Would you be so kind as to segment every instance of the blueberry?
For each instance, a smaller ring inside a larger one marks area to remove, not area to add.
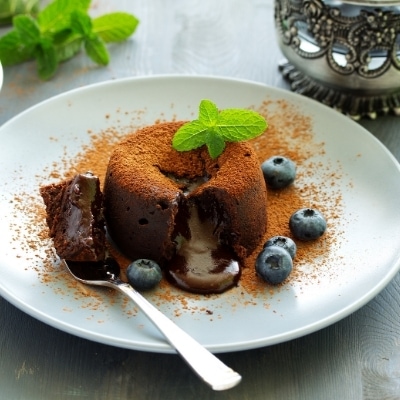
[[[274,245],[265,247],[259,254],[256,260],[256,273],[260,276],[266,281],[272,284],[278,284],[284,281],[289,275],[292,270],[293,266],[292,259],[288,251],[283,248],[279,246]]]
[[[306,241],[313,240],[318,238],[323,235],[326,229],[327,225],[326,221],[323,215],[318,210],[309,208],[304,208],[299,210],[292,214],[289,221],[289,227],[293,235],[298,239]]]
[[[279,246],[283,248],[287,251],[288,251],[292,259],[294,259],[295,255],[296,255],[297,247],[295,243],[291,238],[283,236],[274,236],[269,239],[265,242],[264,247],[275,246]]]
[[[281,156],[275,156],[266,160],[261,164],[261,168],[263,173],[266,184],[273,189],[277,189],[286,187],[294,182],[296,174],[296,166],[294,162],[288,158]]]
[[[146,259],[139,259],[134,261],[128,266],[127,271],[127,277],[130,284],[135,288],[139,290],[148,290],[153,288],[161,281],[162,277],[162,272],[160,267],[155,261]]]

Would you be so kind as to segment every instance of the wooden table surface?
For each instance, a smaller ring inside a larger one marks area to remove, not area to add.
[[[0,297],[0,398],[9,400],[26,399],[163,399],[252,399],[358,400],[400,399],[400,277],[399,273],[378,296],[355,313],[329,327],[301,338],[273,346],[246,351],[220,354],[220,358],[242,374],[243,380],[239,387],[223,392],[214,392],[198,380],[177,355],[149,353],[116,348],[82,339],[60,331],[34,319]],[[124,43],[110,46],[111,62],[108,67],[97,67],[83,54],[63,64],[53,80],[43,82],[37,78],[34,62],[5,69],[4,85],[0,95],[0,125],[32,105],[68,90],[96,82],[126,77],[159,74],[217,75],[247,79],[290,90],[277,68],[282,56],[276,42],[273,19],[273,0],[134,0],[95,0],[93,4],[92,15],[115,11],[128,11],[140,18],[140,25],[134,36]],[[400,160],[400,119],[392,115],[359,122],[385,144],[396,158]]]

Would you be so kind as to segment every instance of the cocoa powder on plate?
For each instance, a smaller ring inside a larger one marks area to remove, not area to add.
[[[330,261],[329,255],[335,247],[337,239],[340,235],[335,222],[341,216],[342,200],[339,183],[341,178],[340,166],[322,162],[325,152],[324,143],[315,142],[312,119],[298,111],[296,107],[283,100],[276,102],[266,101],[259,106],[253,108],[265,117],[269,125],[267,132],[251,142],[261,162],[274,155],[282,155],[290,158],[297,164],[297,177],[295,182],[287,188],[278,190],[268,190],[268,200],[267,204],[268,224],[267,232],[260,246],[245,262],[239,287],[244,292],[256,297],[267,292],[272,295],[276,291],[294,284],[306,285],[312,280],[318,280],[321,274],[329,274],[328,265]],[[311,242],[300,242],[295,240],[298,248],[293,271],[288,279],[277,287],[270,286],[256,276],[254,266],[256,258],[264,243],[269,237],[277,235],[291,236],[288,224],[290,214],[302,207],[313,207],[319,209],[327,219],[328,225],[327,232],[318,240]],[[90,137],[90,144],[84,146],[77,156],[72,159],[65,155],[61,161],[50,166],[44,171],[41,184],[45,184],[49,177],[56,179],[70,178],[77,173],[91,171],[104,181],[108,160],[114,146],[124,135],[118,127],[107,129],[101,132],[87,132]],[[39,228],[25,234],[25,242],[30,249],[43,246],[46,255],[42,261],[42,269],[36,268],[44,284],[51,284],[51,280],[66,276],[57,269],[58,274],[54,274],[55,256],[47,235],[47,230],[44,222],[45,214],[43,205],[38,198],[30,196],[28,211],[31,218]],[[163,280],[157,293],[155,302],[174,301],[181,305],[176,310],[177,315],[184,309],[189,308],[187,299],[200,296],[188,293],[177,293]],[[15,202],[20,204],[15,210],[26,209],[26,200],[15,195]],[[74,286],[78,293],[93,296],[93,291]],[[124,268],[130,262],[121,255],[116,255]],[[212,316],[211,310],[199,310],[192,307],[191,312],[204,312]],[[16,240],[21,241],[21,236],[16,233]],[[318,182],[314,181],[318,171]],[[104,118],[111,119],[108,113]],[[140,126],[139,122],[132,130]],[[320,260],[316,266],[315,259]],[[75,284],[69,283],[70,288]]]

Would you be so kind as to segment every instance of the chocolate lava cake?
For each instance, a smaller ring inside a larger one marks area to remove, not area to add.
[[[66,180],[59,183],[45,186],[40,188],[40,192],[46,207],[46,221],[49,228],[49,233],[53,241],[56,252],[59,257],[68,261],[85,262],[95,262],[104,260],[106,248],[105,231],[105,223],[103,215],[103,197],[101,192],[99,179],[89,172],[84,174],[79,174],[70,180]]]
[[[131,259],[146,258],[156,261],[162,265],[174,256],[181,237],[190,236],[188,221],[192,207],[196,207],[200,219],[210,221],[213,226],[213,234],[218,242],[231,248],[241,261],[252,252],[260,242],[266,230],[267,217],[266,212],[266,187],[257,156],[250,145],[243,142],[235,143],[227,143],[225,150],[217,159],[212,159],[204,146],[198,149],[185,152],[178,152],[171,146],[173,135],[184,122],[166,122],[143,128],[128,136],[117,145],[110,158],[104,185],[104,212],[109,235],[120,251]]]

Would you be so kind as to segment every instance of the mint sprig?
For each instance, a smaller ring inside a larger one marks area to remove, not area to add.
[[[46,80],[54,76],[60,63],[69,59],[76,55],[81,49],[85,49],[87,56],[98,65],[108,65],[110,57],[106,45],[111,42],[120,42],[132,35],[138,26],[139,20],[133,15],[122,12],[109,13],[93,19],[88,13],[91,0],[54,0],[37,13],[36,17],[26,15],[17,15],[12,19],[13,29],[0,38],[0,59],[4,67],[36,59],[38,73],[41,79]]]
[[[12,18],[17,15],[23,14],[27,14],[34,15],[38,12],[39,8],[39,0],[0,0],[0,26],[6,25],[10,25],[12,22]]]
[[[216,105],[211,101],[205,99],[200,102],[198,119],[189,122],[181,126],[175,134],[172,141],[172,147],[178,151],[189,151],[200,147],[206,145],[210,156],[214,159],[218,157],[224,151],[226,142],[234,142],[245,141],[257,137],[267,129],[268,125],[264,118],[256,112],[248,109],[227,109],[219,111]]]

